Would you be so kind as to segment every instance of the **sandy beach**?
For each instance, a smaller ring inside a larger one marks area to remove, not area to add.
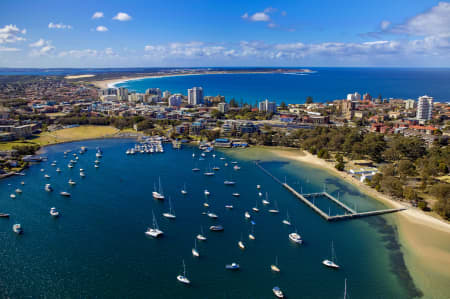
[[[135,80],[139,80],[151,78],[160,78],[182,76],[207,75],[230,74],[260,74],[275,73],[279,73],[276,71],[265,72],[261,71],[248,71],[244,72],[230,71],[210,71],[208,72],[203,72],[181,73],[159,74],[146,74],[135,76],[122,76],[117,78],[104,80],[94,81],[92,83],[99,88],[114,88],[115,85],[129,81]],[[301,72],[308,73],[313,71],[306,69],[302,69]],[[299,70],[295,71],[299,73]]]
[[[412,277],[419,287],[425,294],[424,298],[447,298],[445,294],[449,295],[450,290],[450,286],[448,282],[450,281],[450,224],[447,222],[426,214],[420,210],[400,202],[391,198],[387,195],[383,194],[368,186],[346,173],[336,170],[333,163],[321,159],[309,153],[296,150],[277,148],[265,148],[270,152],[276,156],[304,163],[326,170],[335,175],[351,183],[355,186],[362,192],[380,201],[393,208],[407,207],[408,209],[401,212],[395,213],[395,223],[398,229],[399,238],[406,263]]]

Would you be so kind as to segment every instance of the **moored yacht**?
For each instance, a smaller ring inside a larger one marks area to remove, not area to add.
[[[175,219],[176,217],[175,213],[172,210],[172,206],[170,196],[169,198],[169,212],[163,213],[162,215],[167,218],[171,219]]]
[[[181,194],[186,195],[188,193],[186,189],[186,184],[184,184],[182,191],[181,189]]]
[[[23,232],[23,228],[22,230],[21,224],[14,224],[12,228],[15,233],[18,234],[22,234]]]
[[[44,190],[45,188],[45,191],[49,192],[53,191],[53,189],[50,184],[46,184]]]
[[[321,263],[327,267],[334,269],[338,269],[341,267],[335,263],[334,260],[336,259],[334,249],[333,242],[331,242],[331,260],[326,259]]]
[[[240,269],[240,265],[234,262],[230,264],[228,264],[224,267],[228,270],[238,270]]]
[[[16,193],[21,194],[22,192],[22,190],[18,188],[15,190]]]
[[[205,188],[204,193],[207,197],[208,196],[210,195],[210,192],[206,189]]]
[[[192,248],[192,253],[194,257],[199,257],[200,255],[197,249],[196,240],[195,238],[194,240],[194,248]]]
[[[207,216],[213,219],[217,219],[218,217],[218,215],[214,213],[210,212],[209,213],[208,211]]]
[[[289,234],[289,239],[294,242],[298,244],[302,244],[303,242],[300,235],[296,232],[292,233]]]
[[[163,192],[161,183],[161,179],[159,177],[159,188],[157,192],[156,187],[155,185],[155,189],[152,193],[152,195],[154,199],[163,200],[165,199]]]
[[[225,205],[225,208],[229,209],[233,209],[233,205]]]
[[[10,198],[15,199],[16,197],[16,195],[14,194],[10,194]]]
[[[271,265],[271,270],[275,272],[280,272],[280,268],[278,266],[278,256],[276,256],[275,262],[276,263]]]
[[[235,192],[231,194],[235,197],[239,197],[240,195],[240,193]]]
[[[154,238],[158,238],[159,236],[163,235],[163,230],[162,232],[159,228],[154,214],[152,210],[153,220],[153,227],[148,228],[145,234]]]
[[[77,183],[71,179],[69,179],[68,184],[73,185],[75,185]]]
[[[61,197],[62,196],[69,197],[72,195],[70,193],[64,191],[60,192]]]
[[[280,288],[277,286],[275,286],[272,290],[274,294],[277,298],[284,298],[284,295]]]
[[[250,219],[251,217],[250,213],[246,211],[244,214],[244,215],[246,219]]]
[[[227,180],[225,180],[224,183],[226,185],[235,185],[235,181]]]
[[[275,208],[267,210],[270,211],[268,212],[275,214],[279,213],[277,202],[276,200],[275,203]]]
[[[282,220],[282,223],[290,226],[291,224],[291,223],[288,211],[287,210],[287,214],[286,219]]]
[[[55,217],[59,217],[60,213],[57,211],[55,207],[52,207],[50,210],[50,214],[51,216],[57,218]]]
[[[205,237],[203,232],[203,228],[201,226],[201,233],[196,236],[197,239],[201,241],[206,241],[207,239],[207,237]]]
[[[211,225],[209,229],[212,231],[223,231],[224,229],[225,228],[221,225],[213,225],[212,227]]]
[[[187,278],[186,273],[186,267],[183,259],[183,272],[182,276],[181,274],[177,276],[177,280],[182,283],[186,284],[190,284],[190,280]]]

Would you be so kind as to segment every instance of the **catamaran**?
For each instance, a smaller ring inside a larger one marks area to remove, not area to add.
[[[195,238],[194,240],[194,248],[192,249],[192,253],[194,257],[199,257],[200,255],[197,249],[196,240]]]
[[[184,260],[183,261],[183,275],[181,275],[181,274],[177,276],[177,280],[182,283],[186,284],[190,284],[190,280],[186,277],[186,268]]]
[[[197,239],[201,241],[206,241],[207,239],[207,237],[205,237],[203,232],[203,228],[201,226],[201,233],[196,236]]]
[[[172,208],[171,200],[169,196],[169,212],[163,213],[162,215],[167,218],[171,219],[175,219],[176,217],[176,216]]]
[[[331,260],[326,259],[321,263],[327,267],[335,269],[339,269],[340,266],[335,263],[334,260],[336,259],[334,250],[333,241],[331,243],[331,251],[332,253]]]
[[[156,191],[156,187],[155,185],[155,189],[152,193],[152,195],[154,199],[163,200],[165,199],[162,188],[160,177],[159,178],[159,187],[158,191]]]
[[[290,226],[291,224],[291,223],[288,211],[287,210],[287,214],[286,219],[282,220],[282,223]]]
[[[162,235],[163,235],[163,231],[160,230],[157,223],[156,218],[152,210],[153,220],[153,227],[149,228],[148,229],[145,233],[145,234],[150,236],[154,238],[156,238]]]
[[[278,266],[278,256],[276,256],[275,262],[276,263],[271,265],[271,270],[275,272],[280,272],[280,270]]]

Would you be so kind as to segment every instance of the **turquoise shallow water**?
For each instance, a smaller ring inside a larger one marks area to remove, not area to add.
[[[351,298],[410,298],[418,292],[410,280],[396,242],[395,230],[384,217],[378,217],[333,223],[327,223],[255,166],[250,159],[230,158],[231,151],[217,152],[216,162],[209,154],[205,161],[194,161],[191,155],[194,149],[187,147],[177,152],[167,145],[165,154],[125,156],[125,150],[135,143],[131,140],[94,140],[46,147],[48,161],[28,168],[24,177],[14,177],[0,181],[0,212],[11,213],[11,219],[0,219],[0,297],[60,297],[215,298],[274,298],[270,288],[278,284],[289,298],[342,298],[346,277]],[[341,199],[350,204],[357,202],[360,211],[384,207],[377,202],[362,195],[350,185],[322,171],[261,155],[255,150],[251,159],[263,159],[263,166],[279,177],[286,176],[289,183],[303,187],[303,192],[322,191],[325,182],[328,191],[336,195],[339,189]],[[160,216],[168,208],[168,201],[160,202],[151,198],[151,191],[160,176],[165,195],[171,197],[177,218],[174,222]],[[287,211],[306,243],[298,247],[288,240],[288,233],[294,230],[280,223]],[[262,184],[262,192],[268,192],[270,202],[277,201],[280,215],[269,214],[258,198],[256,184]],[[66,167],[69,159],[63,159],[63,151],[79,149],[83,144],[89,148],[72,170]],[[157,216],[160,227],[166,234],[158,241],[147,237],[143,234],[152,221],[152,209]],[[323,268],[321,261],[330,256],[330,240],[334,241],[338,262],[342,267],[338,272]],[[244,213],[255,205],[257,199],[261,210],[258,214],[253,213],[255,241],[247,238],[251,225],[244,217]],[[195,259],[190,252],[201,225],[209,239],[205,243],[197,242],[201,257]],[[204,188],[210,191],[210,210],[220,215],[218,220],[212,220],[203,214]],[[187,287],[175,281],[184,258],[192,285]],[[99,169],[94,168],[95,146],[101,146],[104,152]],[[206,177],[201,173],[210,164],[222,167],[214,177]],[[237,160],[243,169],[234,171],[217,158],[224,156],[228,161]],[[242,268],[240,272],[227,272],[223,266],[234,261],[239,262]],[[222,224],[226,230],[221,233],[211,233],[206,229],[212,224]],[[25,232],[19,237],[10,230],[13,223],[21,223]],[[282,273],[276,274],[269,270],[277,255]],[[58,219],[52,219],[48,211],[54,205],[63,215]],[[8,197],[19,186],[24,192],[14,200]],[[242,234],[247,247],[245,251],[240,250],[237,244]],[[238,182],[234,187],[224,186],[223,181],[230,178]],[[43,189],[46,182],[50,182],[56,191],[48,193]],[[55,159],[62,171],[59,175],[50,163]],[[71,192],[72,198],[63,198],[58,193],[63,190]],[[181,196],[180,191],[185,181],[189,195]],[[79,168],[84,168],[87,176],[83,179],[79,178]],[[72,187],[67,184],[70,177],[78,184]],[[226,210],[224,204],[234,204],[234,210]],[[190,171],[196,165],[203,170],[198,173]],[[231,192],[240,192],[240,198],[233,198]],[[46,172],[52,177],[48,180],[43,177]],[[20,186],[22,179],[27,184]]]

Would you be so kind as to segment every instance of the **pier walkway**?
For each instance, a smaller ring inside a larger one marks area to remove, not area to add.
[[[330,194],[326,192],[313,193],[307,194],[301,194],[289,185],[281,181],[267,170],[263,167],[256,161],[255,165],[281,185],[288,190],[295,196],[312,209],[317,213],[323,218],[328,221],[334,221],[350,219],[372,216],[390,213],[406,210],[406,208],[388,209],[364,212],[357,212],[349,207],[344,203],[334,197]],[[346,211],[346,214],[336,215],[332,216],[325,213],[312,202],[308,199],[316,197],[325,197],[338,205]]]

